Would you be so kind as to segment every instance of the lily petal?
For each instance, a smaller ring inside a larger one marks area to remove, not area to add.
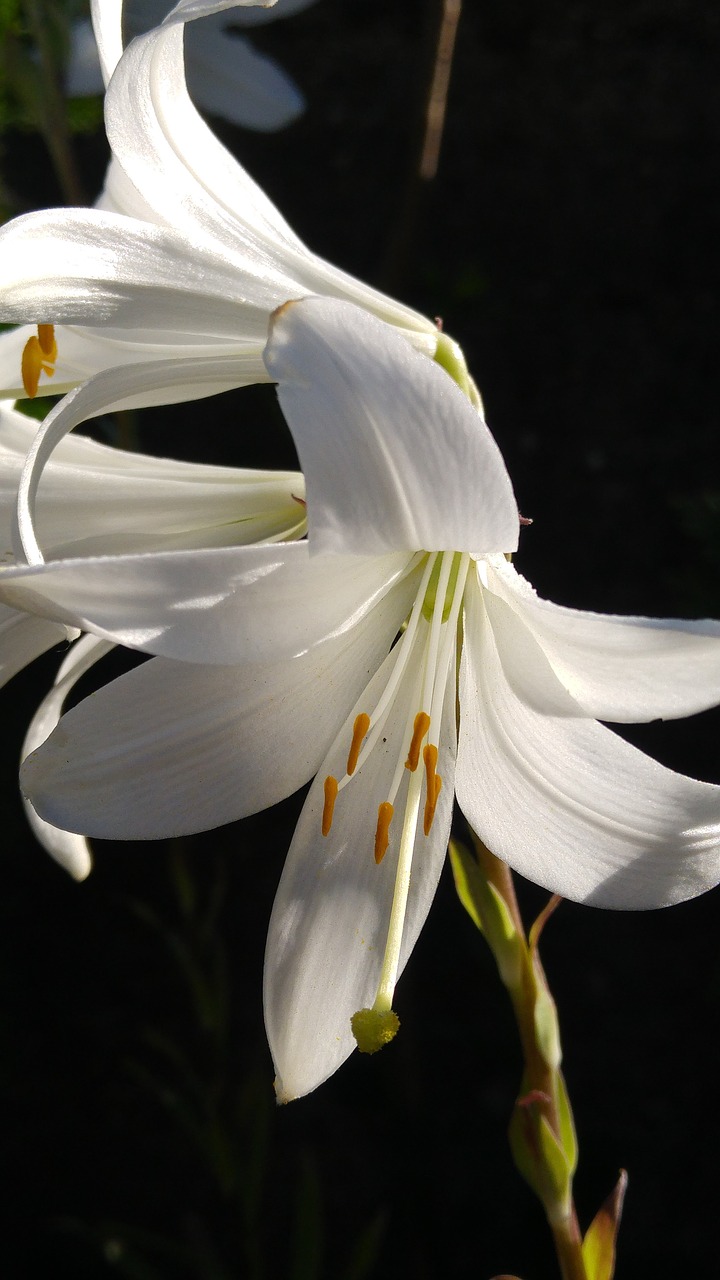
[[[367,671],[377,668],[398,626],[396,602],[388,597],[355,626],[321,647],[291,661],[216,667],[154,659],[109,684],[68,712],[43,746],[25,761],[20,774],[23,791],[44,819],[63,828],[116,839],[153,839],[207,830],[258,811],[290,795],[311,777],[367,678]]]
[[[72,648],[60,667],[53,687],[43,700],[31,722],[21,750],[21,762],[42,744],[57,725],[66,699],[80,678],[113,647],[106,642],[87,636],[80,639]],[[92,857],[87,839],[82,835],[64,830],[45,821],[37,815],[31,804],[24,798],[24,807],[29,824],[40,844],[77,881],[85,879],[92,869]]]
[[[563,607],[538,597],[531,585],[503,558],[497,557],[488,570],[488,586],[518,614],[540,644],[559,680],[588,714],[602,720],[631,723],[686,716],[709,708],[720,702],[720,623],[712,620],[693,621],[604,615]]]
[[[448,374],[387,325],[348,303],[324,298],[309,298],[285,306],[275,314],[265,355],[267,370],[278,383],[278,396],[297,446],[307,485],[310,544],[314,552],[379,554],[394,549],[509,551],[517,546],[519,527],[517,507],[502,456],[483,419]]]
[[[277,661],[299,655],[350,629],[390,593],[396,601],[396,626],[402,624],[418,584],[418,572],[404,554],[384,557],[355,557],[347,563],[309,557],[307,542],[289,544],[205,549],[107,557],[77,558],[31,566],[10,566],[0,571],[0,601],[131,648],[192,663],[223,664],[245,662]]]
[[[587,715],[561,685],[533,634],[506,603],[474,585],[467,590],[465,628],[460,677],[460,725],[456,787],[459,804],[474,829],[492,852],[529,879],[565,897],[607,908],[644,909],[664,906],[691,898],[715,885],[720,877],[720,788],[678,775],[641,753]]]
[[[242,361],[235,371],[241,379],[232,386],[268,381],[262,357],[264,338],[252,343],[231,343],[225,339],[213,340],[194,335],[191,341],[184,335],[158,329],[152,332],[58,325],[54,328],[59,351],[53,376],[47,380],[41,375],[41,393],[61,395],[103,370],[136,364],[171,360],[184,361],[187,381],[188,361],[228,357]],[[29,338],[37,334],[36,325],[24,325],[0,334],[0,395],[12,400],[25,398],[27,394],[21,380],[22,353]],[[143,404],[173,403],[179,398],[173,386],[166,388],[161,385],[146,392]],[[199,398],[209,393],[204,386],[202,366],[198,366],[198,382],[191,381],[187,399]]]
[[[377,701],[396,657],[391,653],[354,707],[322,765],[308,795],[284,867],[269,926],[265,962],[265,1014],[267,1034],[277,1074],[276,1089],[279,1102],[305,1095],[332,1074],[356,1047],[349,1022],[355,1011],[373,1005],[381,970],[392,901],[407,779],[403,781],[396,802],[389,849],[379,866],[373,858],[377,805],[387,797],[412,709],[413,683],[406,678],[382,740],[337,799],[332,827],[327,838],[321,835],[324,778],[343,775],[355,716]],[[445,857],[451,822],[455,749],[454,672],[449,672],[438,767],[444,782],[429,837],[417,831],[400,966],[404,968],[430,908]]]
[[[162,26],[137,39],[127,48],[106,96],[106,128],[117,165],[153,211],[156,220],[197,242],[235,255],[240,275],[229,284],[231,294],[245,281],[251,281],[252,290],[259,290],[266,279],[277,283],[275,299],[265,313],[289,298],[314,293],[345,297],[416,335],[418,341],[434,350],[438,338],[431,321],[317,257],[303,245],[274,205],[211,132],[191,102],[182,74],[182,27]]]
[[[66,556],[113,554],[185,547],[237,545],[302,535],[305,512],[296,499],[304,499],[304,481],[301,473],[250,471],[161,459],[99,444],[83,436],[71,435],[61,440],[43,471],[38,514],[35,523],[38,540],[48,558],[60,559]],[[18,484],[25,459],[35,440],[38,424],[10,407],[0,404],[0,511],[14,512]]]
[[[34,511],[37,489],[42,473],[58,443],[77,425],[88,419],[116,409],[134,407],[147,403],[159,386],[181,399],[187,390],[187,367],[183,361],[164,361],[156,363],[133,366],[126,369],[108,369],[68,394],[50,413],[36,433],[28,453],[18,491],[17,518],[17,534],[20,546],[29,563],[38,563],[42,557],[34,526]],[[190,399],[203,388],[202,394],[214,394],[231,386],[242,364],[238,357],[195,361],[194,369],[197,376]]]

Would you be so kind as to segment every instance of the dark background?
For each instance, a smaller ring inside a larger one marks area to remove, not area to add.
[[[718,615],[720,497],[717,466],[718,360],[717,94],[720,14],[697,0],[595,0],[595,4],[464,0],[439,179],[415,201],[411,174],[427,50],[424,7],[401,0],[323,0],[301,16],[254,31],[253,40],[292,71],[310,99],[305,119],[274,138],[216,128],[313,249],[443,321],[463,346],[531,528],[524,533],[518,565],[541,592],[562,603],[610,611],[686,616]],[[396,997],[403,1030],[392,1048],[372,1060],[355,1057],[311,1098],[276,1110],[260,1012],[263,934],[301,798],[233,827],[173,845],[96,845],[96,871],[77,887],[28,838],[15,788],[16,760],[25,726],[58,661],[52,655],[22,675],[3,696],[1,1063],[2,1146],[7,1163],[0,1256],[4,1276],[99,1279],[116,1274],[146,1280],[343,1280],[410,1276],[426,1280],[515,1272],[525,1280],[545,1280],[558,1274],[540,1209],[512,1167],[504,1133],[521,1074],[514,1027],[489,954],[456,902],[448,875]],[[576,1201],[585,1227],[624,1166],[630,1179],[616,1276],[708,1276],[716,1273],[720,957],[717,894],[658,914],[611,914],[564,903],[545,932],[542,953],[560,1011],[569,1087],[581,1139]],[[285,465],[293,455],[269,389],[253,388],[216,401],[139,416],[142,447],[154,452],[222,462]],[[674,769],[719,782],[718,714],[629,731],[628,735]],[[19,133],[8,138],[4,160],[19,209],[58,200],[42,145]],[[91,198],[105,168],[102,138],[77,143]],[[533,886],[520,886],[528,920],[546,900]]]

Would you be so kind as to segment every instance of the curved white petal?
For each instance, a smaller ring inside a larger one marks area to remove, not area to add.
[[[297,789],[312,776],[368,676],[381,662],[397,627],[396,601],[388,597],[349,631],[296,660],[219,668],[154,659],[111,683],[67,713],[52,736],[23,766],[21,780],[23,791],[46,820],[62,827],[117,839],[155,839],[210,829],[274,804]]]
[[[0,688],[44,652],[74,637],[75,633],[70,633],[67,627],[50,620],[0,605]]]
[[[413,681],[405,678],[382,740],[337,799],[332,827],[328,837],[321,836],[324,779],[328,774],[343,776],[355,715],[371,707],[384,686],[395,659],[392,653],[356,704],[321,767],[309,793],[285,863],[270,922],[265,959],[265,1024],[277,1074],[276,1087],[279,1102],[308,1094],[334,1072],[355,1048],[349,1020],[355,1011],[373,1004],[381,971],[391,907],[407,777],[403,782],[395,804],[390,846],[379,867],[373,859],[377,807],[387,796],[412,711]],[[430,834],[425,838],[421,826],[416,837],[400,964],[404,968],[432,903],[447,847],[451,823],[456,731],[455,724],[454,670],[449,671],[438,766],[443,785]]]
[[[603,907],[647,909],[686,900],[714,886],[720,878],[720,788],[672,773],[584,714],[560,683],[534,638],[506,603],[474,586],[466,595],[465,635],[460,674],[460,727],[456,781],[458,801],[472,826],[491,851],[529,879],[562,896]]]
[[[503,558],[496,558],[488,568],[488,586],[515,611],[539,642],[558,678],[587,713],[599,719],[620,722],[638,722],[687,716],[720,703],[720,622],[710,620],[690,621],[604,615],[562,607],[538,597],[531,585]]]
[[[274,60],[255,51],[249,41],[222,29],[197,23],[186,31],[186,74],[188,89],[193,99],[207,112],[220,116],[241,127],[262,131],[278,130],[292,123],[304,111],[304,98],[291,79]]]
[[[53,687],[43,700],[31,722],[21,750],[21,763],[44,742],[57,725],[63,710],[64,702],[80,678],[113,647],[106,642],[86,635],[74,645],[60,667]],[[82,835],[59,828],[39,817],[27,799],[22,797],[28,822],[40,844],[75,880],[84,880],[92,869],[92,857],[87,839]]]
[[[0,571],[0,601],[141,651],[194,663],[224,664],[290,658],[349,630],[385,596],[398,587],[399,626],[408,611],[418,583],[418,569],[411,570],[406,555],[329,561],[309,556],[306,542],[72,559],[31,566],[10,566]]]
[[[160,390],[164,401],[216,394],[237,384],[246,364],[239,356],[197,360],[193,363],[194,383],[187,385],[188,371],[185,361],[164,361],[106,370],[72,391],[52,410],[36,433],[26,459],[18,491],[17,514],[17,538],[28,563],[39,563],[43,558],[34,527],[36,495],[41,476],[59,442],[76,426],[88,419],[113,410],[142,406],[155,402],[154,397]]]
[[[124,170],[125,192],[123,202],[128,203],[127,185],[135,187],[157,221],[178,230],[192,242],[235,254],[239,275],[228,280],[228,290],[231,295],[245,279],[277,281],[275,299],[269,310],[290,298],[316,292],[345,297],[414,333],[417,341],[434,351],[437,335],[430,321],[323,261],[306,249],[269,199],[213,135],[195,109],[189,97],[182,72],[182,27],[165,25],[135,40],[127,49],[106,97],[106,126],[118,169]]]
[[[68,209],[33,212],[19,217],[0,230],[0,247],[3,291],[0,318],[9,322],[91,323],[144,331],[152,341],[153,330],[179,335],[180,342],[224,339],[236,343],[266,337],[268,312],[287,296],[298,296],[301,290],[270,262],[246,260],[242,253],[209,241],[195,242],[171,229],[100,209]]]
[[[59,354],[52,377],[41,373],[39,394],[62,395],[101,371],[141,363],[158,363],[164,360],[183,361],[186,373],[184,394],[180,397],[174,386],[157,386],[145,392],[144,405],[172,403],[180,399],[200,398],[207,394],[202,363],[196,369],[189,363],[197,359],[229,359],[234,362],[236,380],[232,386],[248,385],[269,380],[262,358],[264,338],[240,345],[225,339],[213,340],[197,335],[189,342],[186,335],[156,329],[151,332],[61,325],[54,328]],[[21,380],[21,363],[23,350],[28,339],[37,333],[36,325],[25,325],[0,335],[0,396],[15,400],[25,398],[27,394]]]
[[[448,374],[387,325],[348,303],[322,298],[310,298],[284,306],[274,317],[265,357],[268,372],[278,381],[278,396],[295,440],[307,484],[310,544],[313,550],[332,553],[379,553],[393,549],[507,551],[516,548],[520,523],[512,487],[498,447],[483,420]]]
[[[122,20],[123,0],[91,0],[91,14],[94,34],[97,45],[104,82],[106,87],[122,55]]]
[[[178,462],[106,446],[73,434],[61,440],[43,472],[34,526],[44,557],[58,559],[70,556],[117,554],[186,547],[245,545],[249,543],[301,536],[304,526],[304,480],[300,473],[255,471]],[[0,512],[6,513],[9,530],[22,468],[36,436],[38,424],[21,413],[0,404]]]

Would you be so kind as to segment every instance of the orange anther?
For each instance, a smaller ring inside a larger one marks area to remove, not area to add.
[[[22,353],[21,366],[22,383],[29,398],[36,397],[41,371],[52,378],[55,371],[54,364],[57,358],[57,346],[52,325],[38,325],[38,336],[33,335],[26,343]]]
[[[370,726],[370,717],[365,713],[361,713],[355,718],[351,747],[348,755],[346,771],[348,776],[352,775],[356,769],[362,744]]]
[[[428,714],[421,711],[415,717],[413,733],[407,759],[405,763],[405,767],[414,772],[418,766],[420,754],[420,748],[422,740],[428,731],[430,726],[430,718]]]
[[[387,801],[380,804],[378,808],[378,818],[375,839],[375,846],[374,855],[376,864],[380,864],[384,857],[389,844],[389,830],[394,811],[393,805]]]
[[[325,780],[324,785],[324,804],[321,828],[323,836],[327,836],[331,829],[335,803],[337,797],[339,786],[337,779],[330,774]]]
[[[38,324],[38,341],[44,355],[50,362],[54,362],[57,358],[57,344],[55,337],[54,325],[50,324]]]
[[[426,773],[426,797],[423,828],[426,837],[429,833],[434,819],[435,811],[442,784],[442,779],[436,772],[438,753],[438,748],[433,744],[427,744],[423,751],[423,756]]]

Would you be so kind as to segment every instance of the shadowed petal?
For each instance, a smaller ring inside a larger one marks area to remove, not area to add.
[[[31,722],[22,747],[21,762],[42,744],[57,725],[66,699],[80,678],[113,647],[109,643],[87,636],[80,639],[72,648],[60,667],[53,687],[43,700]],[[24,807],[29,824],[40,844],[75,880],[84,880],[92,869],[92,859],[88,842],[83,835],[61,829],[41,819],[28,801],[24,797]]]

